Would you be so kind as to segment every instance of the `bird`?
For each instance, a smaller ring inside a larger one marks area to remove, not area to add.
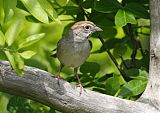
[[[62,69],[64,66],[69,67],[75,68],[74,69],[74,74],[76,77],[78,81],[78,85],[80,88],[80,95],[82,92],[83,87],[80,80],[80,79],[78,75],[78,69],[86,60],[89,57],[91,48],[90,46],[89,39],[90,35],[94,33],[95,32],[99,31],[103,31],[100,27],[96,26],[93,22],[89,21],[78,21],[80,22],[76,22],[62,38],[58,41],[57,46],[57,54],[56,52],[57,57],[60,62],[60,67],[58,71],[58,77],[56,78],[60,78],[60,73]]]

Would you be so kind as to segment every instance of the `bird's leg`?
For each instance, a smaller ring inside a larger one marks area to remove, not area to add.
[[[59,69],[58,68],[58,72],[56,76],[56,77],[58,80],[58,84],[60,84],[59,81],[60,77],[60,73],[64,66],[61,62]]]
[[[74,69],[74,74],[76,77],[78,81],[78,87],[80,87],[80,96],[81,94],[83,89],[85,91],[82,85],[78,75],[78,67],[77,67],[75,68]]]

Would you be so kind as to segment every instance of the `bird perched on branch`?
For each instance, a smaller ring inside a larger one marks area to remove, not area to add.
[[[82,93],[83,85],[82,87],[77,71],[78,73],[78,68],[82,65],[89,56],[90,54],[90,46],[89,41],[88,39],[91,34],[98,31],[102,31],[102,29],[96,26],[93,22],[87,21],[80,21],[76,23],[70,28],[70,29],[65,36],[62,37],[62,39],[60,39],[57,45],[57,57],[59,60],[61,64],[60,68],[58,72],[58,78],[60,78],[60,73],[62,69],[64,66],[73,67],[74,69],[74,74],[77,78],[78,82],[78,86],[80,87],[80,94]]]

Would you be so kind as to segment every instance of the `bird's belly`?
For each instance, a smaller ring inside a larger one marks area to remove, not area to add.
[[[90,47],[89,43],[84,43],[86,44],[64,44],[63,47],[59,47],[57,51],[57,55],[59,60],[60,60],[60,62],[66,66],[73,67],[78,67],[85,62],[85,61],[88,57],[90,53]]]

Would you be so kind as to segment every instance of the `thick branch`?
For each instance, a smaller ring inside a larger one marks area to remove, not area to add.
[[[27,72],[22,76],[18,76],[15,72],[10,66],[8,62],[4,61],[0,61],[0,91],[6,92],[8,93],[17,95],[29,98],[49,106],[66,113],[158,113],[158,111],[153,107],[147,104],[126,100],[106,95],[91,91],[87,90],[80,95],[79,94],[79,88],[66,82],[62,80],[60,80],[60,85],[57,84],[57,79],[50,76],[52,75],[46,72],[35,68],[27,67],[26,66]]]
[[[149,78],[147,86],[145,91],[139,100],[140,101],[144,102],[148,102],[148,103],[152,104],[158,109],[160,109],[160,77],[160,1],[158,0],[150,0],[150,6],[151,12],[150,10],[151,20],[151,25],[150,48],[150,61]]]

